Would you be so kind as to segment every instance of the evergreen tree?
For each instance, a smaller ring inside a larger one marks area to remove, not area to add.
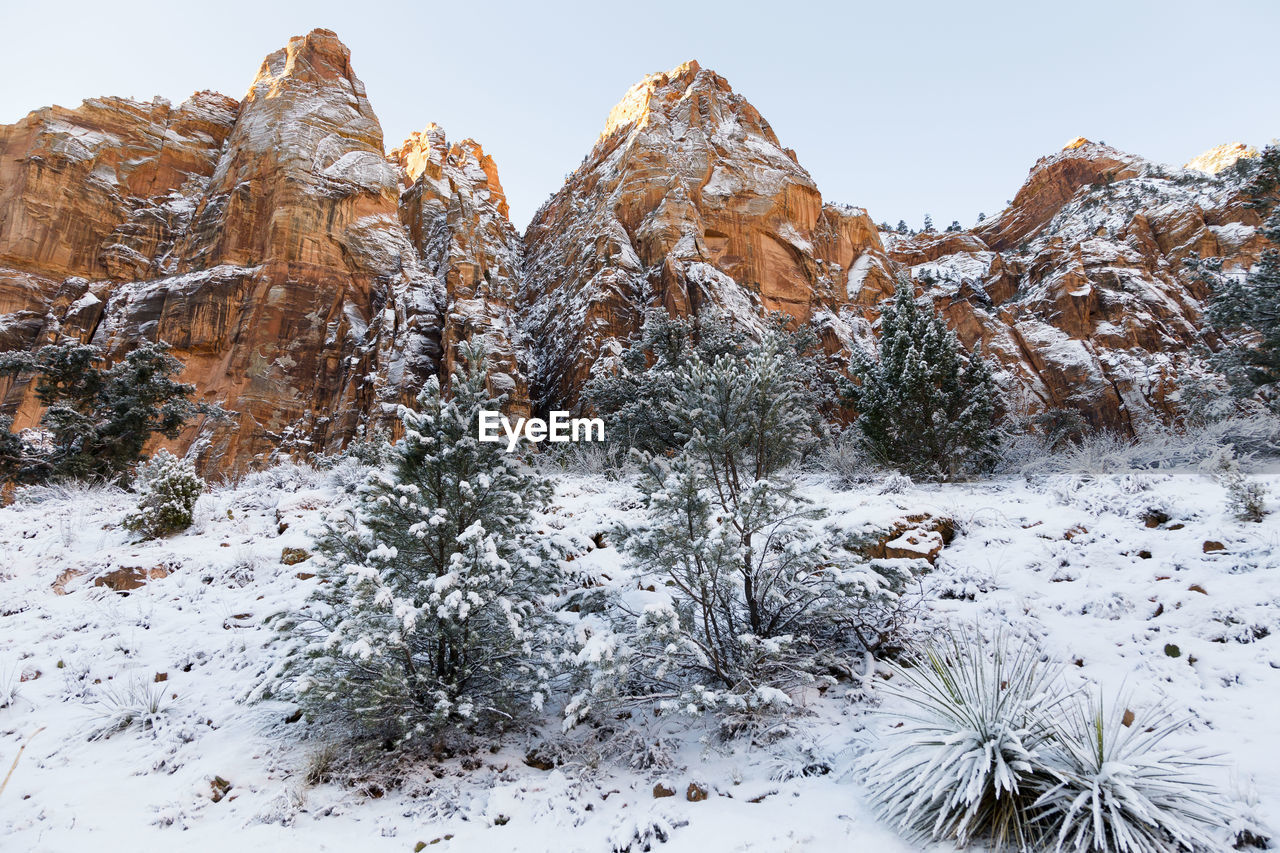
[[[900,234],[907,235],[910,231],[909,227],[904,220],[900,219],[895,230]]]
[[[980,223],[986,220],[986,214],[980,211],[977,217],[977,222]]]
[[[400,409],[405,437],[394,446],[392,468],[372,471],[357,508],[332,521],[317,547],[322,582],[302,612],[283,620],[280,628],[297,640],[287,656],[280,683],[317,720],[344,724],[357,739],[372,738],[391,745],[423,740],[436,744],[458,732],[501,729],[523,709],[542,706],[548,675],[542,655],[549,625],[540,601],[552,588],[554,561],[543,561],[532,526],[532,515],[550,500],[551,487],[500,443],[480,442],[476,433],[480,410],[498,410],[505,396],[493,397],[486,391],[480,351],[467,345],[445,396],[437,379],[431,378],[418,398],[420,410]]]
[[[1254,333],[1247,345],[1230,347],[1216,356],[1216,365],[1233,380],[1238,389],[1248,395],[1259,389],[1275,405],[1280,404],[1280,397],[1277,392],[1280,381],[1280,249],[1272,247],[1264,250],[1255,266],[1244,277],[1221,275],[1220,264],[1206,263],[1206,267],[1218,272],[1216,289],[1209,303],[1208,318],[1214,327],[1222,331]],[[1280,208],[1269,216],[1261,231],[1273,244],[1280,245]]]
[[[47,408],[40,424],[48,431],[48,441],[40,448],[27,448],[16,470],[11,467],[0,474],[30,482],[53,476],[119,478],[141,457],[143,448],[153,433],[174,439],[189,419],[197,414],[225,415],[219,407],[193,402],[194,385],[174,381],[184,365],[170,354],[168,344],[145,342],[109,366],[96,346],[77,344],[48,345],[34,352],[0,353],[0,374],[36,374],[36,395]]]
[[[137,509],[126,518],[124,523],[127,528],[141,533],[148,538],[156,538],[187,529],[192,524],[195,506],[207,483],[196,474],[193,463],[187,459],[180,459],[162,448],[150,459],[139,465],[133,484],[139,495]]]
[[[815,439],[810,391],[795,365],[792,344],[775,330],[740,355],[722,354],[707,362],[695,353],[673,376],[672,396],[661,408],[683,446],[673,455],[648,455],[641,484],[647,508],[644,522],[625,528],[622,547],[669,595],[616,622],[614,631],[592,634],[582,652],[587,684],[565,711],[571,723],[615,702],[656,701],[665,709],[697,713],[714,709],[737,715],[787,705],[784,689],[816,678],[819,651],[875,647],[892,633],[905,574],[852,565],[850,553],[817,524],[822,512],[800,496],[785,471]],[[628,599],[617,603],[627,613]]]
[[[612,371],[605,365],[589,381],[584,390],[584,398],[599,414],[609,418],[609,436],[629,447],[659,453],[674,450],[682,444],[667,418],[659,414],[664,402],[673,398],[676,372],[693,358],[712,360],[720,355],[740,353],[748,340],[744,331],[713,310],[689,317],[673,316],[661,307],[647,311],[640,333],[629,344]]]
[[[1238,392],[1247,396],[1259,391],[1274,406],[1280,406],[1280,209],[1275,195],[1280,184],[1280,147],[1272,145],[1265,150],[1245,191],[1249,206],[1266,219],[1260,231],[1273,245],[1263,251],[1254,267],[1244,277],[1227,275],[1222,272],[1221,259],[1213,258],[1190,262],[1192,272],[1210,283],[1214,290],[1207,311],[1208,320],[1218,331],[1247,336],[1244,345],[1236,344],[1215,355],[1215,365],[1227,375]]]
[[[930,214],[926,213],[924,217],[923,232],[930,233],[934,231],[934,226],[932,218]]]
[[[615,365],[605,365],[586,385],[583,398],[600,414],[609,418],[611,439],[645,452],[670,453],[683,447],[687,439],[680,434],[678,421],[664,414],[677,393],[680,372],[693,361],[709,364],[721,356],[741,358],[755,346],[745,330],[713,310],[689,317],[673,316],[660,307],[647,312],[640,334],[634,338]],[[807,326],[793,331],[786,330],[790,318],[777,313],[768,319],[768,330],[788,352],[794,380],[807,396],[812,429],[821,432],[824,417],[837,401],[836,372],[821,353],[817,336]]]
[[[955,232],[959,232],[963,230],[958,220],[954,220],[947,228],[947,232],[951,233]]]
[[[952,480],[967,466],[986,463],[995,446],[996,387],[989,367],[976,347],[967,357],[954,333],[932,309],[922,309],[917,303],[910,282],[900,281],[894,301],[883,309],[876,358],[856,348],[850,369],[855,381],[847,386],[850,400],[859,413],[857,423],[869,451],[878,459],[915,477]]]

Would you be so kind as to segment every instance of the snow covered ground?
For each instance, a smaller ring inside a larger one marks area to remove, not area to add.
[[[669,764],[641,772],[618,760],[565,752],[557,768],[540,770],[524,761],[532,749],[550,754],[560,729],[551,715],[542,734],[514,738],[490,752],[423,763],[394,788],[377,774],[343,784],[315,780],[325,748],[281,701],[247,702],[276,655],[266,617],[299,604],[316,582],[301,552],[325,508],[343,500],[351,475],[283,467],[203,496],[191,531],[168,539],[140,544],[120,524],[131,496],[100,491],[61,494],[0,509],[0,700],[17,691],[0,713],[0,774],[30,739],[0,800],[0,848],[19,851],[178,849],[333,850],[598,851],[647,849],[681,851],[915,850],[870,813],[855,760],[894,719],[871,679],[802,698],[807,707],[764,745],[716,740],[710,728],[675,719],[638,720],[639,729]],[[1137,705],[1158,702],[1190,719],[1177,743],[1222,753],[1222,766],[1208,771],[1227,796],[1251,800],[1258,818],[1280,817],[1280,736],[1274,722],[1280,691],[1280,503],[1261,524],[1240,523],[1227,516],[1223,488],[1192,469],[1082,477],[1008,478],[879,494],[876,484],[841,492],[813,475],[805,490],[842,525],[879,529],[921,511],[954,519],[959,533],[926,577],[921,632],[953,622],[1035,638],[1064,665],[1070,682]],[[576,543],[575,569],[626,585],[628,568],[615,549],[591,539],[639,509],[630,487],[600,478],[568,476],[543,524]],[[111,715],[136,702],[160,704],[153,727],[110,731]],[[110,574],[151,577],[124,595],[97,579]],[[1280,468],[1258,476],[1280,495]],[[655,785],[675,793],[655,799]]]

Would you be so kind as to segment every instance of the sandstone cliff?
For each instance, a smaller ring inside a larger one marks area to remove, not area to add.
[[[438,157],[434,175],[385,154],[381,129],[345,47],[332,32],[316,30],[268,56],[242,102],[202,92],[176,110],[161,100],[149,105],[115,99],[88,101],[78,109],[47,108],[0,132],[0,265],[0,345],[33,346],[68,335],[118,352],[145,338],[171,343],[203,397],[237,412],[233,424],[192,424],[178,446],[199,442],[214,465],[237,469],[274,450],[334,450],[363,424],[386,417],[392,405],[410,400],[427,378],[451,367],[458,342],[480,332],[495,360],[491,383],[512,392],[512,406],[527,408],[524,360],[506,302],[490,296],[513,293],[520,255],[492,162],[471,142]],[[26,388],[7,388],[6,407],[17,411],[16,428],[34,425],[40,412]],[[500,275],[492,289],[477,286],[477,277]]]
[[[614,108],[593,151],[535,216],[525,236],[527,257],[523,300],[529,307],[529,332],[536,344],[535,388],[541,405],[571,405],[598,360],[617,354],[623,341],[637,330],[646,306],[664,306],[672,312],[688,315],[712,306],[750,324],[774,310],[817,325],[833,350],[849,341],[849,327],[839,313],[853,287],[883,292],[890,284],[882,245],[864,210],[824,205],[817,187],[789,149],[784,149],[766,120],[720,76],[691,61],[669,72],[647,76]]]
[[[1261,247],[1257,215],[1242,204],[1240,177],[1211,177],[1199,171],[1162,167],[1103,145],[1080,139],[1036,164],[1009,209],[970,232],[887,237],[891,256],[937,302],[967,345],[979,341],[1004,369],[1000,377],[1015,412],[1060,408],[1078,410],[1094,427],[1137,433],[1176,413],[1179,382],[1205,371],[1200,352],[1215,344],[1203,331],[1202,302],[1209,294],[1183,267],[1190,257],[1223,256],[1227,270],[1247,271]]]
[[[233,423],[194,423],[176,444],[201,450],[207,469],[240,470],[277,451],[333,451],[456,364],[463,340],[483,345],[490,387],[506,392],[513,411],[574,405],[593,370],[606,370],[651,306],[689,315],[713,309],[755,329],[774,311],[814,328],[832,354],[867,345],[897,276],[908,276],[935,301],[964,341],[994,356],[1011,410],[1076,409],[1096,426],[1138,432],[1175,412],[1181,380],[1204,371],[1203,287],[1182,266],[1192,255],[1224,257],[1227,269],[1246,270],[1263,246],[1256,215],[1240,198],[1253,148],[1229,144],[1174,170],[1081,138],[1036,163],[1008,209],[970,231],[908,235],[879,233],[865,210],[825,202],[813,180],[764,119],[724,78],[694,62],[644,78],[614,107],[594,148],[520,235],[513,229],[495,163],[473,139],[453,143],[433,124],[390,151],[346,47],[330,31],[316,30],[268,56],[242,101],[202,91],[180,105],[98,97],[74,109],[47,107],[0,131],[0,349],[26,348],[61,339],[92,341],[116,355],[146,338],[171,342],[201,396],[237,412]],[[40,410],[25,384],[2,380],[0,398],[20,429],[37,423]]]

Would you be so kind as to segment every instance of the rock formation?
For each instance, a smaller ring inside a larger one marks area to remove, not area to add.
[[[1179,381],[1205,370],[1196,349],[1214,344],[1205,334],[1201,310],[1207,291],[1184,268],[1191,257],[1223,257],[1227,270],[1246,271],[1262,246],[1256,214],[1241,203],[1242,180],[1210,177],[1199,171],[1164,168],[1101,144],[1078,138],[1056,155],[1040,159],[1007,210],[970,232],[888,237],[890,255],[938,304],[967,345],[980,341],[1004,369],[1000,377],[1015,412],[1057,408],[1077,410],[1095,427],[1128,433],[1141,431],[1176,413]]]
[[[333,451],[455,366],[464,340],[482,345],[490,387],[506,392],[513,411],[574,406],[589,375],[608,366],[652,306],[687,315],[714,309],[757,329],[773,311],[816,329],[831,354],[866,345],[897,277],[907,276],[939,306],[962,339],[994,356],[1012,410],[1077,409],[1095,426],[1137,432],[1174,412],[1180,379],[1204,370],[1195,348],[1212,344],[1199,313],[1206,293],[1182,266],[1192,255],[1224,257],[1227,269],[1246,270],[1264,245],[1241,192],[1253,148],[1233,143],[1174,170],[1081,138],[1035,164],[1008,210],[969,231],[907,235],[878,232],[865,210],[825,202],[813,180],[760,114],[720,76],[694,62],[642,79],[613,110],[593,150],[537,213],[523,238],[512,227],[495,163],[472,139],[451,144],[434,124],[386,154],[381,128],[345,48],[330,31],[316,30],[268,56],[242,101],[202,91],[180,105],[99,97],[72,109],[50,106],[0,130],[0,349],[28,348],[56,340],[93,341],[114,356],[145,339],[172,343],[202,397],[237,412],[232,423],[193,423],[175,445],[202,451],[206,469],[238,470],[278,451]],[[24,381],[0,380],[0,400],[19,428],[36,425],[41,411]]]
[[[88,101],[77,110],[45,109],[0,132],[0,260],[8,269],[0,271],[0,344],[29,347],[65,336],[91,341],[115,354],[146,338],[169,341],[202,396],[236,412],[234,423],[193,423],[177,444],[183,449],[198,440],[218,467],[239,468],[274,450],[334,450],[394,404],[409,401],[428,377],[452,368],[458,343],[480,332],[495,360],[490,382],[511,392],[513,408],[527,409],[523,351],[518,347],[508,304],[520,257],[493,163],[472,143],[403,160],[386,156],[381,129],[345,47],[330,31],[316,30],[267,57],[243,102],[202,92],[178,109],[115,99]],[[40,410],[22,385],[7,390],[6,406],[17,411],[16,428],[34,425]]]
[[[677,314],[695,313],[709,306],[755,324],[767,312],[782,311],[798,321],[816,323],[834,350],[849,341],[848,325],[838,316],[852,286],[882,291],[890,285],[884,252],[872,223],[863,210],[824,205],[815,183],[758,112],[720,76],[692,61],[665,73],[650,75],[633,87],[613,110],[594,149],[555,195],[537,212],[526,234],[526,276],[523,299],[529,306],[529,332],[535,343],[535,385],[540,405],[571,405],[598,360],[617,354],[624,340],[637,330],[647,306],[663,306]]]

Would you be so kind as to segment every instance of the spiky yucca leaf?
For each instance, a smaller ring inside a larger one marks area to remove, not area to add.
[[[1221,824],[1221,807],[1213,806],[1214,790],[1197,776],[1196,771],[1212,761],[1212,757],[1198,752],[1181,752],[1167,747],[1164,743],[1182,724],[1166,713],[1152,710],[1125,724],[1125,702],[1117,702],[1107,714],[1101,701],[1096,704],[1078,704],[1064,714],[1046,756],[1055,781],[1040,794],[1034,805],[1037,822],[1044,824],[1051,834],[1055,851],[1078,853],[1157,853],[1212,850],[1219,847],[1208,832]]]
[[[999,848],[1027,849],[1037,841],[1029,809],[1050,778],[1039,757],[1054,732],[1048,721],[1065,698],[1057,683],[1058,668],[1042,665],[1038,651],[1026,645],[1014,649],[1004,636],[988,644],[976,630],[952,634],[942,644],[893,667],[888,689],[909,704],[905,726],[890,731],[868,762],[868,787],[884,818],[917,841],[951,839],[963,847],[975,839],[989,840]]]

